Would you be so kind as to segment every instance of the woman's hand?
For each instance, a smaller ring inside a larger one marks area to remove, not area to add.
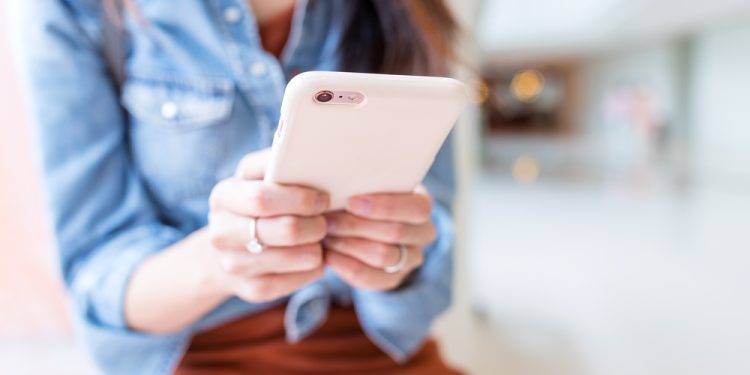
[[[436,229],[429,220],[432,207],[432,199],[426,189],[419,187],[413,194],[375,194],[350,198],[345,211],[326,215],[328,226],[328,235],[323,242],[326,252],[325,256],[326,262],[341,278],[354,287],[386,291],[396,288],[401,285],[408,275],[423,263],[423,248],[437,237]],[[389,274],[386,269],[400,263],[404,263],[400,270]],[[406,250],[402,255],[401,246]]]
[[[128,285],[125,300],[125,319],[128,327],[136,331],[160,334],[177,332],[192,324],[233,295],[252,302],[268,301],[287,295],[322,276],[324,268],[320,243],[326,232],[326,224],[322,214],[329,205],[327,195],[313,190],[297,187],[283,187],[265,183],[262,179],[269,155],[267,150],[247,155],[239,164],[235,177],[222,181],[213,189],[210,199],[209,226],[193,233],[182,240],[147,258],[135,269]],[[257,218],[257,235],[265,250],[260,254],[251,254],[244,247],[250,241],[252,218]]]
[[[328,195],[312,189],[292,186],[281,186],[263,182],[262,179],[269,154],[268,150],[249,154],[240,163],[234,177],[221,181],[213,190],[210,197],[209,228],[210,240],[219,264],[216,280],[230,293],[250,302],[264,302],[288,295],[305,285],[319,279],[323,274],[323,257],[320,241],[326,236],[326,222],[322,214],[327,210],[329,203]],[[256,236],[265,249],[259,254],[252,254],[244,247],[251,239],[253,219],[257,220]]]

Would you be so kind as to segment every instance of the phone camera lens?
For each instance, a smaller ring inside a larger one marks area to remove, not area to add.
[[[317,93],[315,97],[316,101],[323,103],[330,102],[333,98],[333,93],[329,91],[322,91],[318,93]]]

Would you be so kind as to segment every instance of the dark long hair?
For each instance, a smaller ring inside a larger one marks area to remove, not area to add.
[[[444,74],[449,60],[454,57],[452,47],[457,29],[457,24],[443,0],[351,0],[346,2],[349,6],[349,18],[340,47],[343,70],[398,74]]]
[[[443,0],[350,0],[342,2],[347,8],[348,18],[339,49],[342,60],[342,70],[347,71],[400,74],[442,75],[446,73],[449,60],[454,57],[452,47],[457,29],[457,23]],[[137,11],[132,0],[119,0],[130,11]],[[117,0],[105,0],[105,4],[109,9],[113,9]]]

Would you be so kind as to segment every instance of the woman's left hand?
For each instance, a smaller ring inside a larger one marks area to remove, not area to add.
[[[408,275],[422,264],[424,259],[423,248],[438,236],[435,228],[430,221],[430,214],[432,207],[432,198],[424,187],[419,186],[414,193],[400,194],[376,194],[354,197],[349,200],[345,211],[327,214],[328,235],[323,241],[326,263],[346,282],[356,288],[371,289],[385,291],[394,289],[401,285]]]

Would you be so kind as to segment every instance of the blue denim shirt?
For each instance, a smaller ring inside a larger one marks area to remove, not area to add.
[[[62,269],[79,331],[99,366],[108,374],[168,374],[175,368],[194,334],[239,317],[287,302],[285,324],[288,341],[302,340],[325,321],[330,303],[353,304],[367,336],[396,361],[403,362],[420,347],[434,318],[450,304],[451,295],[453,234],[450,207],[453,191],[453,174],[450,141],[441,151],[424,183],[437,201],[432,216],[440,237],[426,248],[426,263],[399,290],[384,292],[352,289],[329,270],[324,278],[282,300],[258,305],[231,298],[194,325],[171,335],[151,335],[132,331],[126,324],[123,311],[124,295],[129,277],[141,261],[207,224],[208,194],[218,180],[229,177],[243,154],[270,146],[278,117],[283,92],[288,79],[297,72],[309,70],[335,70],[339,65],[337,49],[344,18],[337,0],[303,0],[295,10],[290,38],[279,61],[262,49],[253,15],[244,0],[136,0],[140,16],[127,19],[130,36],[125,63],[127,78],[119,93],[108,75],[102,53],[101,21],[98,0],[18,0],[12,10],[13,32],[41,146],[43,168]]]

